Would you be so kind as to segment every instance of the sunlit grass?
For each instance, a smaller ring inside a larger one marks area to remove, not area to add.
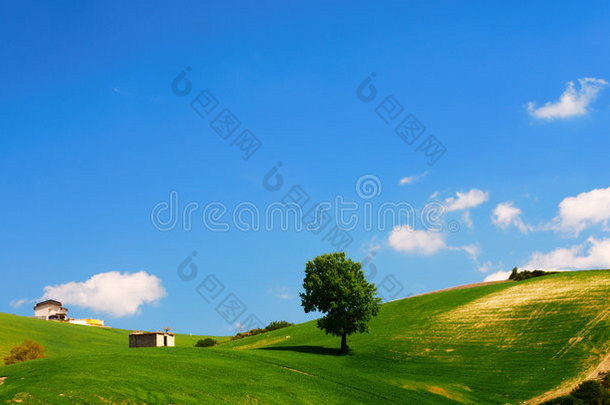
[[[38,341],[47,347],[48,358],[0,368],[0,376],[8,377],[0,387],[0,400],[20,399],[25,403],[291,403],[428,403],[515,404],[549,391],[565,381],[583,376],[598,364],[610,348],[610,270],[554,274],[525,281],[488,285],[415,297],[386,304],[371,325],[371,334],[354,335],[347,341],[354,352],[348,356],[337,355],[339,339],[322,333],[310,322],[234,341],[227,341],[213,348],[193,348],[193,344],[201,337],[178,335],[176,348],[127,349],[127,331],[60,324],[0,314],[0,354],[26,338]]]

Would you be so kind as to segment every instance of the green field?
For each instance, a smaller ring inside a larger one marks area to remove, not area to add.
[[[384,304],[379,316],[371,323],[371,334],[356,335],[347,340],[354,353],[348,356],[336,355],[340,339],[325,335],[310,322],[248,338],[226,342],[214,348],[193,348],[193,344],[199,337],[177,335],[175,348],[127,348],[127,331],[54,323],[0,313],[0,356],[28,337],[47,347],[47,358],[9,366],[0,366],[0,377],[6,377],[0,388],[0,401],[7,403],[147,403],[156,404],[209,403],[361,403],[518,404],[562,387],[567,388],[594,372],[610,351],[610,270],[561,273],[519,282],[509,282],[434,293]]]

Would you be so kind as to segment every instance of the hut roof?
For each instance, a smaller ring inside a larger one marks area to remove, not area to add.
[[[156,332],[155,332],[135,331],[129,334],[132,335],[168,335],[175,336],[175,334],[170,332],[164,332],[160,331]]]

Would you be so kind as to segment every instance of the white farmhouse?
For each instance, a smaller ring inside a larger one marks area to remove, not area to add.
[[[104,321],[99,319],[86,318],[82,319],[72,319],[68,317],[68,309],[62,306],[62,302],[51,299],[38,303],[34,306],[34,317],[39,319],[48,320],[64,321],[69,323],[90,326],[104,327]]]
[[[63,307],[61,302],[54,300],[47,300],[36,304],[34,307],[35,318],[47,320],[67,320],[67,315],[68,309]]]

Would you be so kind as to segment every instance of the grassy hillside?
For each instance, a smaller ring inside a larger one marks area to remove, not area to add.
[[[0,400],[19,400],[23,403],[219,403],[344,403],[351,401],[366,403],[423,403],[516,404],[578,381],[596,368],[610,351],[610,270],[554,274],[524,281],[487,285],[414,297],[386,304],[371,325],[371,334],[352,336],[349,342],[354,352],[351,356],[337,356],[338,339],[324,334],[310,322],[205,349],[190,347],[196,338],[177,336],[177,344],[184,347],[133,349],[126,348],[126,331],[99,329],[41,321],[5,315],[0,315],[0,353],[27,336],[48,346],[49,358],[8,366],[0,366],[0,376],[7,377],[0,389]]]
[[[53,357],[67,355],[112,352],[128,344],[128,336],[132,331],[110,328],[101,328],[56,322],[51,322],[32,318],[0,313],[0,358],[4,357],[14,346],[21,343],[26,339],[37,341],[45,346],[47,356]],[[208,336],[177,335],[176,346],[192,347],[197,340]]]

